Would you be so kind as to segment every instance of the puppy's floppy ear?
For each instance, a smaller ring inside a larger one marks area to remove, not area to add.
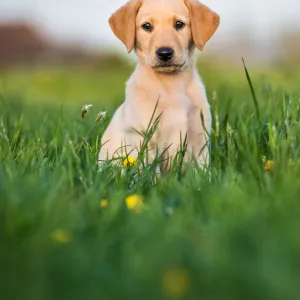
[[[131,0],[114,13],[110,18],[109,21],[110,26],[115,35],[125,44],[129,53],[133,50],[135,43],[136,20],[136,16],[140,7],[142,3],[142,0]]]
[[[201,52],[208,41],[213,35],[217,29],[220,23],[220,19],[219,15],[211,10],[206,6],[196,0],[184,0],[185,4],[189,11],[191,23],[191,27],[193,39],[196,46]]]

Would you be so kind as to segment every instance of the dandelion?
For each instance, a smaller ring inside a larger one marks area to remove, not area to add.
[[[87,104],[83,106],[82,109],[82,115],[81,113],[83,119],[84,117],[85,119],[85,115],[86,116],[88,112],[90,107],[92,107],[92,104]]]
[[[66,231],[61,229],[58,229],[54,231],[50,234],[50,238],[56,243],[59,244],[66,244],[70,243],[72,239],[70,234]]]
[[[128,156],[123,162],[123,166],[126,167],[132,167],[136,162],[136,158],[132,156]]]
[[[109,204],[108,200],[106,199],[102,199],[100,202],[100,207],[102,208],[106,208]]]
[[[167,271],[163,276],[162,280],[162,284],[163,290],[165,294],[166,295],[173,298],[182,297],[186,295],[189,292],[190,288],[190,278],[189,274],[186,270],[177,268],[173,268],[168,270]]]
[[[104,112],[99,112],[95,121],[95,123],[97,123],[101,121],[103,119],[104,119],[107,113],[106,111]]]
[[[145,207],[142,196],[136,194],[128,196],[125,200],[126,205],[128,209],[128,210],[135,211],[133,212],[139,213],[143,211]]]
[[[264,170],[267,171],[272,171],[274,168],[274,161],[270,160],[267,160],[264,165]]]

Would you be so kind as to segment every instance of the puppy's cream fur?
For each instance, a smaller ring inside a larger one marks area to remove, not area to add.
[[[118,108],[102,138],[102,146],[99,156],[99,164],[108,159],[126,155],[137,156],[143,138],[134,129],[142,133],[147,128],[155,107],[158,101],[156,116],[161,115],[161,120],[150,144],[154,146],[152,152],[153,158],[157,150],[165,155],[167,160],[173,159],[179,148],[181,140],[187,135],[188,151],[187,158],[194,156],[201,167],[208,161],[207,133],[211,131],[211,114],[204,87],[194,65],[194,56],[195,48],[202,50],[206,43],[212,36],[219,26],[219,16],[207,7],[196,0],[132,0],[122,7],[110,17],[110,25],[114,33],[125,45],[130,53],[134,48],[139,62],[126,87],[126,98],[123,104]],[[159,47],[171,47],[174,51],[174,56],[170,61],[164,62],[157,57],[156,52]],[[173,27],[177,20],[182,22],[186,25],[178,31]],[[145,22],[151,24],[152,32],[145,31],[142,26]],[[201,117],[203,113],[204,127]]]

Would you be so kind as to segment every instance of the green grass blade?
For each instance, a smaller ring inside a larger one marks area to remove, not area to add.
[[[257,118],[261,124],[260,112],[257,98],[255,90],[253,85],[252,82],[251,78],[245,63],[244,59],[242,58],[244,68],[248,84],[251,92],[252,98],[254,102],[255,110]]]

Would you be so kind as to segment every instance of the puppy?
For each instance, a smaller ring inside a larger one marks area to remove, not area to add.
[[[197,47],[201,52],[205,45],[218,28],[220,20],[219,15],[212,11],[206,6],[195,0],[131,0],[112,15],[109,21],[112,31],[125,45],[129,53],[134,49],[139,61],[133,74],[127,83],[125,100],[115,113],[109,125],[102,138],[102,145],[99,155],[99,164],[109,159],[130,156],[137,157],[143,138],[138,132],[145,132],[155,109],[155,117],[160,116],[159,124],[149,143],[152,147],[147,155],[150,160],[154,158],[158,151],[163,157],[163,161],[171,162],[180,148],[182,141],[186,136],[187,148],[185,156],[186,161],[193,158],[201,167],[208,163],[209,156],[208,149],[208,135],[211,129],[211,114],[204,87],[194,65],[194,54]],[[170,164],[166,163],[160,167],[167,169]]]

